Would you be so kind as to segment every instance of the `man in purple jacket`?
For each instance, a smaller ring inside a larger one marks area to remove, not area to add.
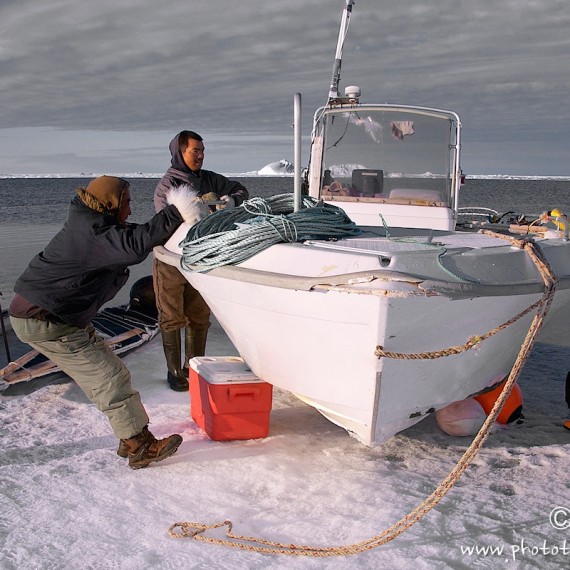
[[[155,259],[153,266],[154,285],[159,315],[159,320],[167,366],[167,380],[170,387],[177,391],[185,391],[189,390],[188,377],[188,363],[191,358],[204,355],[208,329],[210,325],[210,310],[198,291],[191,286],[177,268]],[[169,145],[171,156],[171,165],[156,187],[154,198],[155,208],[158,213],[166,206],[165,196],[170,189],[183,185],[188,185],[201,197],[207,200],[216,200],[224,203],[224,207],[236,207],[249,197],[247,189],[238,182],[230,180],[220,174],[202,169],[205,149],[202,137],[194,132],[185,130],[176,135]],[[185,357],[183,363],[181,356],[181,331],[185,329],[184,339]]]

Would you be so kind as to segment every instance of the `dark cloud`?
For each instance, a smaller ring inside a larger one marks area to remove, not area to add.
[[[203,2],[140,0],[99,0],[95,2],[20,0],[0,3],[0,97],[4,106],[2,125],[15,138],[22,127],[49,127],[67,132],[102,131],[112,144],[113,133],[162,133],[153,146],[166,145],[172,133],[189,126],[222,142],[224,134],[232,143],[247,133],[251,138],[246,148],[260,143],[261,154],[238,158],[214,151],[208,158],[209,166],[228,171],[235,164],[254,170],[264,165],[257,161],[271,154],[266,144],[272,140],[275,152],[267,161],[282,159],[291,130],[293,93],[303,93],[305,131],[309,132],[312,113],[327,97],[343,1],[329,0],[274,2],[219,0]],[[442,1],[436,3],[358,0],[355,5],[343,57],[341,85],[359,84],[365,100],[409,103],[454,109],[464,122],[464,169],[476,173],[569,174],[566,158],[570,145],[566,130],[570,120],[568,66],[570,15],[566,0]],[[12,172],[15,154],[1,137],[0,144],[5,163],[0,169]],[[166,146],[144,163],[162,168]],[[63,160],[53,162],[60,168]]]

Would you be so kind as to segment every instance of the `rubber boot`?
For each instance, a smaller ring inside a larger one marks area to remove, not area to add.
[[[184,439],[178,434],[174,434],[158,441],[149,430],[146,426],[140,434],[128,439],[121,440],[121,444],[126,448],[129,462],[129,467],[133,469],[138,469],[146,467],[151,463],[160,461],[174,454]]]
[[[194,356],[204,356],[206,351],[206,346],[208,331],[208,326],[193,327],[194,335]]]
[[[204,356],[205,354],[207,335],[209,326],[188,327],[185,328],[185,358],[183,371],[188,378],[189,364],[190,359],[196,356]]]
[[[180,329],[172,331],[162,331],[163,348],[166,359],[168,371],[167,376],[167,380],[170,388],[176,391],[189,391],[189,383],[182,370],[181,365],[181,356]]]

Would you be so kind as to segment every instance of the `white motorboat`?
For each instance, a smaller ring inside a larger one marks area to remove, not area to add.
[[[377,444],[451,403],[493,388],[510,373],[535,314],[550,305],[550,314],[565,314],[570,304],[570,246],[567,217],[558,212],[544,214],[541,219],[512,215],[509,220],[484,212],[484,216],[462,216],[458,201],[462,179],[460,164],[461,121],[455,112],[425,107],[361,103],[358,87],[347,87],[345,97],[337,93],[340,70],[339,47],[328,102],[315,113],[310,160],[305,185],[309,198],[300,199],[298,176],[290,215],[255,214],[257,206],[251,202],[239,207],[250,223],[229,228],[239,251],[245,247],[240,232],[251,232],[306,212],[340,208],[356,226],[344,236],[327,239],[282,238],[246,258],[207,266],[205,260],[228,246],[213,247],[221,232],[195,240],[201,221],[179,245],[181,234],[154,252],[159,259],[179,267],[184,276],[201,293],[244,360],[259,378],[293,393],[367,445]],[[338,44],[345,35],[353,2],[346,1]],[[205,243],[209,247],[201,260],[195,254]],[[210,216],[230,216],[228,210]]]

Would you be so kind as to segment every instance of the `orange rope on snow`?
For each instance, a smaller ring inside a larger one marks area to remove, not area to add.
[[[528,331],[512,369],[501,392],[483,425],[469,446],[450,473],[422,503],[390,527],[370,539],[350,545],[342,546],[325,547],[291,544],[272,541],[261,538],[234,534],[232,522],[228,520],[220,523],[208,524],[193,522],[178,522],[171,525],[168,530],[170,536],[176,538],[189,538],[223,546],[261,553],[300,556],[323,557],[338,556],[361,553],[386,544],[404,532],[429,512],[449,491],[474,459],[489,435],[493,425],[520,374],[551,305],[558,281],[538,245],[534,241],[520,240],[493,232],[483,231],[483,233],[511,241],[514,245],[525,249],[539,270],[545,284],[545,291],[541,300],[527,309],[537,308],[537,312]],[[225,527],[227,539],[205,536],[205,531]]]

